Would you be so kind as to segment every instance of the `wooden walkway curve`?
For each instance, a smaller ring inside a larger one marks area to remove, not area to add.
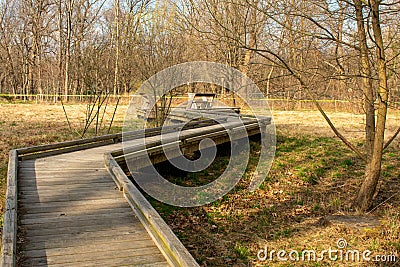
[[[117,134],[76,141],[71,141],[58,144],[27,148],[11,151],[7,181],[7,196],[3,230],[2,266],[199,266],[161,218],[121,170],[113,156],[120,157],[122,146],[120,142],[122,135]],[[219,129],[218,126],[207,123],[198,123],[193,126],[196,130],[188,130],[187,138],[204,134],[208,136]],[[146,130],[146,140],[152,148],[160,139],[160,128]],[[259,127],[253,127],[258,122],[250,119],[247,123],[251,134],[260,132]],[[142,136],[137,132],[132,132],[132,146],[141,141],[134,136]],[[224,142],[226,132],[220,130],[220,134],[212,134]],[[171,127],[170,132],[176,131]]]
[[[18,247],[20,252],[21,266],[114,266],[120,265],[131,266],[168,266],[167,261],[121,194],[105,168],[102,155],[121,146],[112,145],[44,158],[32,160],[22,161],[19,168],[19,193],[18,197],[19,213],[19,230],[21,237]]]

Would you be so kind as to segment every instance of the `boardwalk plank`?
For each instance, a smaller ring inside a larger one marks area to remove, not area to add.
[[[42,237],[47,237],[57,235],[78,235],[84,233],[97,232],[101,232],[109,230],[112,231],[117,230],[126,231],[132,230],[136,228],[142,229],[139,222],[135,223],[126,224],[125,222],[120,222],[122,223],[111,226],[106,224],[100,225],[91,225],[75,227],[68,227],[56,229],[38,229],[34,230],[26,231],[24,235],[27,239],[31,238]]]
[[[80,184],[85,185],[83,184],[100,183],[106,183],[110,184],[109,180],[105,179],[105,177],[98,177],[92,176],[94,177],[87,177],[84,176],[80,177],[69,177],[65,179],[48,181],[44,180],[38,179],[32,181],[28,181],[24,180],[20,181],[21,186],[46,186],[67,185],[76,184],[76,185]],[[86,178],[84,179],[81,178]]]
[[[113,200],[118,201],[113,195],[105,195],[104,197],[100,198],[90,198],[90,196],[82,196],[81,199],[74,198],[67,195],[65,196],[64,196],[52,199],[48,199],[48,201],[44,200],[44,201],[39,198],[39,196],[35,197],[22,198],[17,202],[23,207],[30,207],[28,206],[37,207],[50,207],[63,205],[67,205],[71,202],[72,205],[79,202],[86,202],[87,200],[87,205],[91,204],[92,203],[98,203],[102,202],[113,201]]]
[[[112,214],[118,214],[122,212],[132,212],[132,209],[123,205],[120,206],[122,207],[109,208],[105,208],[101,207],[97,209],[83,210],[70,210],[69,212],[59,213],[61,212],[46,213],[24,214],[20,214],[19,218],[21,223],[26,223],[23,221],[29,219],[44,218],[42,219],[48,218],[52,218],[59,219],[60,216],[64,216],[72,218],[83,216],[87,216],[101,214],[99,213]]]
[[[35,240],[31,242],[27,242],[24,246],[26,251],[31,250],[35,250],[46,249],[46,251],[50,249],[67,248],[82,247],[84,246],[90,248],[94,243],[97,246],[104,245],[108,245],[109,249],[112,250],[115,243],[118,244],[122,242],[127,242],[136,243],[143,241],[149,241],[146,230],[139,232],[126,232],[125,234],[121,234],[115,233],[114,235],[98,236],[91,236],[91,238],[79,239],[80,238],[71,239],[73,238],[63,239],[58,238],[54,239],[48,238],[48,240],[39,241]],[[154,243],[149,242],[150,246]]]
[[[111,184],[107,185],[109,186],[105,185],[95,190],[93,188],[87,187],[82,187],[78,185],[77,186],[68,188],[68,189],[61,186],[55,190],[39,190],[35,192],[34,190],[28,191],[20,192],[19,198],[35,196],[43,196],[47,197],[56,196],[61,196],[66,194],[73,195],[81,194],[82,195],[89,194],[94,195],[109,194],[113,194],[116,196],[118,196],[114,193],[119,191]]]
[[[75,172],[67,173],[69,172],[65,172],[51,173],[53,172],[45,173],[32,173],[20,172],[21,174],[20,173],[21,180],[26,181],[44,179],[42,180],[47,180],[64,179],[76,177],[97,177],[105,179],[107,179],[107,173],[105,170],[97,171],[93,170],[93,171],[84,172],[84,171]]]
[[[121,236],[129,235],[132,240],[142,238],[147,235],[144,229],[137,227],[120,227],[116,229],[107,229],[102,231],[88,232],[71,233],[61,234],[57,235],[56,238],[50,238],[46,235],[42,236],[25,237],[25,241],[31,243],[47,241],[45,242],[55,247],[57,243],[69,241],[73,242],[77,240],[81,240],[88,241],[96,239],[104,239],[102,238]]]
[[[116,197],[114,192],[110,191],[101,192],[97,191],[90,191],[79,193],[74,193],[67,190],[63,190],[68,194],[64,195],[57,193],[41,193],[40,195],[28,194],[30,195],[22,194],[19,197],[21,203],[26,202],[30,203],[43,202],[65,201],[84,200],[108,199],[110,198],[112,199]]]
[[[115,213],[97,212],[97,214],[86,214],[84,213],[80,215],[70,216],[63,216],[53,217],[49,218],[40,216],[40,217],[29,219],[22,219],[21,222],[22,225],[41,224],[47,224],[54,223],[62,221],[63,223],[68,222],[75,223],[79,221],[103,220],[105,219],[113,218],[122,218],[126,216],[135,216],[132,214],[132,210],[126,209],[125,209],[121,212]]]
[[[55,228],[56,229],[68,227],[88,226],[91,225],[101,225],[118,223],[125,222],[129,222],[131,218],[135,216],[131,213],[125,213],[118,216],[114,214],[109,215],[103,214],[103,218],[100,216],[96,216],[95,218],[91,217],[81,220],[68,220],[62,217],[66,217],[62,216],[60,220],[49,222],[45,219],[39,218],[37,223],[25,224],[20,225],[26,230],[43,229],[51,229]]]
[[[117,188],[115,184],[116,183],[94,183],[90,184],[73,184],[54,186],[45,185],[21,186],[19,187],[23,194],[28,194],[32,192],[35,193],[41,191],[39,192],[53,191],[74,190],[81,189],[83,190],[88,189],[92,189],[94,188],[102,190],[104,188],[110,188],[114,189]]]
[[[79,212],[83,213],[89,210],[94,212],[98,210],[107,209],[126,207],[126,203],[120,199],[111,199],[107,200],[101,201],[85,204],[85,201],[76,201],[73,203],[68,203],[60,202],[56,205],[48,206],[50,205],[41,204],[35,207],[34,206],[30,207],[27,204],[27,210],[22,206],[19,207],[19,214],[23,215],[27,215],[46,214],[57,214],[55,213],[64,214],[68,214],[71,212],[79,213]]]
[[[42,248],[38,249],[34,249],[30,250],[29,248],[24,250],[24,255],[31,258],[43,256],[43,250],[45,250],[45,254],[47,257],[67,255],[70,255],[78,257],[82,254],[90,254],[96,252],[104,252],[112,250],[117,251],[120,249],[128,249],[149,248],[149,250],[155,247],[153,241],[148,239],[143,240],[135,240],[135,242],[129,241],[120,241],[113,243],[94,244],[88,245],[77,245],[73,247],[55,248],[50,248],[44,243]]]
[[[118,252],[114,251],[110,251],[95,253],[91,255],[81,255],[80,257],[62,256],[55,256],[50,259],[47,259],[43,257],[39,258],[33,258],[31,259],[35,266],[96,266],[143,266],[169,266],[163,257],[159,255],[155,257],[151,253],[153,252],[147,248],[142,248],[138,249],[129,249],[122,249]]]

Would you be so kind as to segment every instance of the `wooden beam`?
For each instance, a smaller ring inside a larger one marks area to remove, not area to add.
[[[51,144],[30,147],[18,149],[19,156],[24,156],[22,155],[45,151],[58,149],[68,147],[72,147],[90,143],[98,142],[108,140],[112,140],[116,138],[121,138],[121,133],[117,134],[106,135],[97,137],[68,141]]]
[[[2,246],[2,251],[1,266],[6,267],[14,267],[16,264],[16,252],[17,220],[17,183],[18,161],[18,152],[15,150],[11,150],[9,156],[8,171],[7,180],[6,203],[3,221]]]

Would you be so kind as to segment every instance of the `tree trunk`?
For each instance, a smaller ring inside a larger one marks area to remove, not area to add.
[[[64,92],[65,96],[64,97],[65,101],[68,101],[69,83],[69,75],[70,69],[69,71],[70,59],[71,42],[72,34],[72,14],[73,10],[74,0],[69,0],[67,6],[67,36],[66,43],[65,64],[65,73]]]
[[[383,40],[380,23],[379,8],[379,3],[375,0],[370,0],[370,7],[372,11],[372,27],[376,46],[377,68],[379,83],[377,92],[378,100],[378,106],[375,132],[373,149],[371,161],[367,163],[366,170],[365,179],[361,187],[355,202],[356,207],[363,211],[367,210],[371,207],[374,194],[380,177],[384,140],[385,129],[387,110],[388,91],[387,80],[387,70]]]
[[[118,80],[119,71],[119,67],[120,39],[119,11],[120,7],[120,2],[121,1],[117,0],[115,2],[115,14],[116,34],[116,46],[115,59],[114,78],[113,95],[115,96],[118,92],[118,84],[119,78]]]
[[[366,157],[368,162],[372,160],[373,153],[375,130],[375,120],[374,99],[373,86],[371,72],[371,68],[368,51],[367,43],[367,39],[362,9],[362,4],[361,0],[355,0],[354,3],[355,3],[357,26],[358,37],[360,42],[360,59],[361,67],[362,85],[364,96],[364,100],[366,119],[366,129],[365,127],[366,139]]]
[[[55,89],[55,93],[54,102],[57,102],[59,93],[60,94],[62,94],[62,79],[63,65],[62,61],[63,57],[63,42],[62,38],[63,36],[62,31],[63,33],[62,24],[63,13],[62,10],[62,0],[59,0],[58,5],[58,24],[58,35],[59,39],[58,50],[58,75],[57,88]]]

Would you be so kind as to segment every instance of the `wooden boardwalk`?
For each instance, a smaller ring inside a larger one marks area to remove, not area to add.
[[[21,149],[11,151],[8,170],[6,207],[4,215],[3,231],[2,266],[8,266],[199,266],[159,215],[125,174],[117,162],[124,158],[121,144],[122,134],[116,134],[95,138]],[[213,138],[217,144],[229,141],[228,130],[209,122],[198,122],[181,132],[179,139],[186,149],[198,149],[199,142],[204,138]],[[164,144],[160,145],[160,128],[146,130],[146,148],[143,148],[143,135],[136,132],[129,133],[129,146],[134,153],[150,152],[164,161],[157,153],[163,150]],[[257,134],[262,130],[255,119],[246,119],[246,128],[249,135]],[[162,136],[175,141],[176,130],[174,125]],[[240,126],[232,124],[231,129]],[[140,158],[136,161],[141,166]]]
[[[19,167],[18,210],[19,221],[18,264],[23,266],[168,266],[167,261],[119,191],[104,166],[103,154],[109,151],[117,149],[121,145],[110,145],[103,147],[95,148],[39,159],[22,161]]]

